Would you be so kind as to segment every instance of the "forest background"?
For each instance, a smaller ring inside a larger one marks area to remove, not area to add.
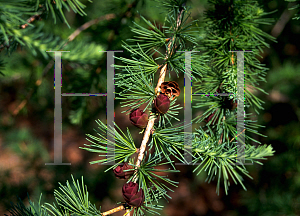
[[[46,60],[40,50],[35,57],[29,48],[18,48],[9,58],[1,48],[0,59],[4,66],[1,70],[4,76],[0,75],[0,208],[0,215],[6,214],[11,202],[16,203],[18,195],[27,204],[27,192],[33,201],[37,202],[41,193],[43,194],[42,201],[51,203],[54,201],[53,190],[58,188],[58,182],[64,183],[71,178],[71,174],[78,180],[82,175],[90,193],[90,201],[105,210],[116,207],[118,202],[123,200],[120,190],[123,183],[115,179],[113,172],[103,173],[107,166],[91,165],[87,162],[95,160],[95,155],[78,148],[87,142],[85,134],[92,133],[96,125],[95,120],[99,119],[104,123],[106,119],[106,97],[62,97],[63,122],[63,162],[71,163],[71,166],[45,166],[45,162],[53,162],[54,112],[54,91],[53,86],[54,68],[50,58]],[[256,137],[261,143],[272,144],[276,154],[263,162],[264,166],[256,165],[248,166],[249,171],[254,180],[245,178],[246,191],[239,185],[231,184],[228,195],[221,189],[220,195],[216,195],[216,182],[204,183],[206,175],[195,176],[192,172],[194,166],[176,166],[181,172],[170,175],[170,179],[179,181],[179,187],[171,194],[172,198],[160,215],[184,216],[203,215],[300,215],[300,123],[300,20],[293,19],[296,10],[287,10],[292,4],[282,0],[260,0],[259,2],[265,12],[275,12],[267,16],[276,19],[272,25],[263,25],[259,27],[276,38],[277,43],[269,41],[270,47],[265,49],[260,62],[270,68],[266,77],[267,82],[260,85],[269,95],[256,93],[265,103],[264,108],[257,117],[258,123],[265,126],[259,132],[269,137]],[[71,29],[57,17],[55,25],[51,14],[33,22],[54,37],[49,41],[54,44],[62,38],[66,40],[70,35],[74,36],[74,49],[69,50],[77,54],[62,62],[62,92],[66,93],[71,91],[96,93],[94,89],[102,89],[101,93],[106,93],[106,54],[97,52],[101,50],[123,50],[123,54],[117,52],[116,56],[129,58],[129,54],[121,46],[121,41],[132,38],[133,34],[128,26],[133,26],[132,21],[145,26],[139,14],[150,20],[162,25],[165,15],[156,7],[157,3],[148,0],[140,1],[106,0],[90,2],[82,1],[86,6],[84,10],[87,16],[83,16],[63,10]],[[117,100],[115,106],[115,121],[122,130],[129,126],[135,139],[140,142],[141,137],[122,110]],[[191,18],[200,20],[200,28],[204,10],[208,6],[206,1],[189,0],[186,4],[191,6]],[[176,80],[183,89],[183,76]],[[82,25],[89,28],[75,32]],[[178,99],[183,106],[183,94]],[[183,109],[178,116],[183,117]]]

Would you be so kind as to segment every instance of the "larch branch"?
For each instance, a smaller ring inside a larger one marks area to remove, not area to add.
[[[141,144],[140,149],[136,163],[136,168],[135,172],[137,172],[137,168],[140,167],[141,163],[141,162],[143,159],[146,148],[147,143],[149,139],[152,129],[153,131],[154,122],[156,119],[157,118],[153,117],[149,119],[146,129],[144,133],[143,139]],[[159,94],[160,87],[163,82],[164,82],[166,73],[167,71],[167,63],[161,68],[158,82],[156,87],[155,90],[156,95]],[[169,43],[168,48],[166,51],[166,60],[172,53],[174,48],[174,44],[171,51],[171,44],[174,43],[174,36],[173,36]],[[181,23],[181,17],[183,13],[183,8],[179,13],[178,17],[177,18],[177,23],[176,28],[178,29]],[[137,183],[136,182],[138,178],[137,176],[137,174],[133,180],[133,182]]]

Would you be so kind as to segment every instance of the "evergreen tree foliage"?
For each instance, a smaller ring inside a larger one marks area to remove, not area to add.
[[[127,66],[114,65],[121,70],[116,76],[116,82],[118,86],[122,86],[126,94],[122,92],[122,99],[130,109],[140,106],[140,101],[147,103],[146,109],[151,110],[151,103],[155,95],[152,75],[162,66],[156,64],[152,56],[156,51],[161,55],[156,59],[162,59],[168,67],[167,71],[174,71],[178,74],[184,72],[184,54],[172,50],[184,51],[186,47],[184,41],[188,40],[194,49],[204,50],[204,55],[192,55],[194,77],[198,82],[194,85],[201,93],[215,92],[217,88],[221,88],[224,93],[236,92],[237,69],[234,65],[236,58],[228,50],[250,50],[254,51],[245,57],[245,65],[246,101],[246,107],[255,106],[255,111],[262,108],[263,101],[251,93],[249,88],[262,91],[258,86],[259,81],[265,81],[264,77],[267,69],[260,64],[256,58],[263,47],[268,46],[264,39],[276,40],[256,27],[260,24],[269,24],[272,20],[260,17],[266,15],[255,1],[210,1],[212,8],[206,12],[205,27],[206,36],[198,43],[191,33],[193,23],[186,25],[187,20],[185,7],[181,1],[164,1],[163,5],[168,9],[167,24],[161,27],[166,31],[160,31],[158,27],[143,18],[146,24],[153,28],[153,32],[149,34],[149,30],[138,25],[131,30],[138,34],[137,39],[130,39],[137,44],[132,46],[124,42],[123,47],[132,53],[132,59],[114,57],[123,61]],[[199,173],[204,170],[208,173],[208,182],[217,177],[218,183],[217,192],[219,192],[220,182],[223,182],[226,194],[229,186],[229,175],[235,183],[239,183],[246,189],[242,182],[243,178],[240,174],[250,177],[244,165],[232,166],[236,158],[236,146],[228,139],[235,136],[236,121],[233,121],[236,111],[230,111],[222,105],[223,100],[217,97],[205,98],[195,96],[195,101],[199,102],[194,108],[209,106],[210,108],[205,114],[196,118],[193,122],[199,122],[214,112],[219,120],[215,126],[201,127],[193,135],[193,144],[192,148],[195,163],[201,163],[194,169]],[[150,145],[155,146],[154,156],[163,161],[162,155],[171,163],[171,155],[183,160],[184,141],[182,131],[184,127],[180,128],[169,123],[154,126],[155,130],[150,139]],[[270,145],[252,146],[249,141],[256,141],[247,133],[245,147],[245,160],[261,164],[258,160],[264,159],[268,156],[272,156],[274,152]],[[256,129],[261,127],[251,120],[246,118],[246,131],[259,134]],[[166,56],[158,51],[158,47],[166,47]],[[176,28],[178,18],[182,24]],[[123,159],[117,160],[118,164],[127,160]],[[163,130],[169,131],[163,134]],[[144,185],[139,185],[144,189]],[[183,16],[179,15],[182,11]]]
[[[100,155],[99,160],[91,161],[91,164],[99,163],[106,164],[114,160],[106,158],[108,154],[114,153],[116,164],[109,167],[106,171],[114,169],[123,162],[128,162],[133,168],[134,174],[127,182],[137,182],[140,189],[143,189],[145,196],[144,204],[140,207],[128,207],[134,215],[155,214],[164,207],[159,205],[159,200],[173,197],[168,192],[179,183],[157,173],[162,172],[166,173],[177,172],[174,160],[185,162],[184,151],[190,148],[193,159],[194,169],[195,174],[207,173],[207,181],[216,180],[217,184],[216,193],[223,187],[227,195],[231,180],[246,189],[243,183],[244,177],[252,178],[243,164],[234,165],[237,159],[237,145],[232,140],[237,137],[236,130],[236,110],[228,106],[228,101],[237,99],[235,95],[225,97],[217,96],[200,96],[195,93],[237,93],[237,59],[235,54],[228,51],[241,50],[253,50],[245,55],[245,104],[246,110],[245,129],[245,163],[256,163],[262,165],[261,161],[273,155],[274,151],[271,145],[263,145],[251,135],[255,134],[264,136],[257,131],[262,126],[257,124],[252,118],[251,108],[258,113],[258,109],[263,109],[263,101],[253,94],[253,90],[265,93],[263,89],[259,88],[259,82],[265,82],[267,68],[256,59],[263,47],[268,47],[266,40],[275,41],[275,39],[258,28],[258,24],[270,24],[273,20],[263,17],[267,14],[262,10],[256,1],[248,0],[209,0],[210,8],[205,12],[204,29],[199,29],[197,20],[188,23],[189,15],[189,8],[184,0],[159,0],[160,7],[166,12],[166,18],[163,26],[158,26],[141,15],[141,17],[151,30],[136,24],[130,30],[137,35],[129,40],[133,45],[123,42],[122,47],[131,53],[131,58],[117,57],[125,65],[114,65],[117,70],[115,82],[120,91],[117,98],[128,113],[145,103],[144,112],[150,113],[149,120],[158,119],[154,124],[148,139],[145,155],[140,162],[135,153],[140,153],[143,143],[140,147],[134,142],[129,128],[125,131],[121,130],[116,123],[114,128],[107,127],[102,121],[96,120],[98,127],[95,135],[87,135],[88,144],[80,148]],[[84,15],[83,6],[79,1],[73,0],[49,2],[37,2],[33,12],[31,7],[23,7],[24,1],[15,0],[10,3],[5,3],[1,10],[9,9],[1,23],[1,44],[9,45],[8,51],[12,52],[18,43],[32,48],[32,52],[46,50],[42,43],[45,39],[34,26],[28,23],[28,28],[20,30],[18,26],[26,21],[21,18],[23,14],[51,13],[55,21],[55,13],[67,22],[62,12],[62,7],[71,7],[73,11]],[[178,110],[183,109],[176,102],[175,97],[171,97],[170,107],[167,113],[163,114],[155,112],[153,102],[159,93],[156,83],[165,67],[168,74],[172,80],[170,71],[174,71],[178,77],[185,74],[185,53],[180,51],[198,51],[202,53],[192,53],[193,106],[194,110],[205,107],[206,111],[193,119],[191,123],[203,123],[191,134],[192,142],[190,146],[185,146],[184,129],[192,124],[178,123]],[[82,179],[81,184],[72,177],[73,183],[72,187],[68,181],[64,187],[61,183],[59,190],[54,191],[56,204],[38,204],[37,208],[30,202],[30,209],[21,204],[13,206],[10,215],[106,215],[89,201],[87,189]],[[61,43],[60,39],[55,39],[51,36],[46,37],[55,44]],[[13,7],[20,7],[21,14],[13,15]],[[65,59],[71,61],[77,58],[66,55]],[[108,140],[107,135],[114,136],[115,142]],[[164,165],[170,165],[170,169],[159,169]],[[81,47],[84,43],[72,47],[72,50]],[[142,133],[147,134],[151,130],[147,127]],[[204,121],[213,115],[205,125]],[[258,146],[252,145],[252,141],[256,142]],[[199,31],[204,33],[199,37]],[[154,54],[160,56],[154,59]],[[84,57],[78,56],[83,61]]]

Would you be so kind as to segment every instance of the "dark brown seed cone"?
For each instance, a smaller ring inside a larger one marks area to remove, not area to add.
[[[160,89],[161,87],[161,93],[167,95],[170,99],[172,95],[176,97],[178,97],[180,94],[180,89],[178,84],[174,81],[167,81],[162,83]],[[174,97],[173,98],[174,100]]]

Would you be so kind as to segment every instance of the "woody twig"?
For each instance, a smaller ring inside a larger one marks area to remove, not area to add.
[[[150,136],[152,129],[153,131],[154,122],[156,118],[152,116],[149,120],[145,131],[143,139],[141,144],[139,154],[136,163],[136,168],[135,172],[137,172],[137,168],[140,167],[141,162],[143,159],[145,152],[146,146]],[[164,82],[166,73],[167,71],[167,64],[165,64],[161,69],[157,85],[155,89],[155,92],[157,96],[159,93],[159,89],[162,83]],[[166,59],[171,56],[174,50],[174,44],[171,51],[171,46],[174,42],[174,38],[173,36],[171,40],[167,40],[169,41],[168,48],[166,51]],[[182,17],[182,16],[184,9],[181,9],[178,15],[177,19],[177,23],[176,28],[178,29],[181,23]],[[137,175],[136,175],[133,181],[134,182],[138,181],[137,180]]]

